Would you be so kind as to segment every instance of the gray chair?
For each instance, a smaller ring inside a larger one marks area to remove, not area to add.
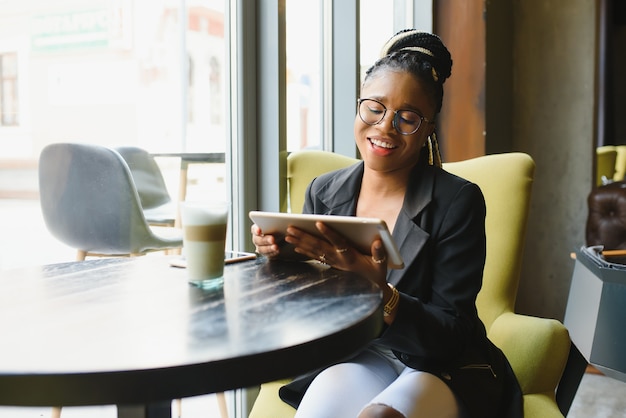
[[[132,175],[126,162],[117,151],[103,146],[73,143],[57,143],[46,146],[41,152],[39,162],[39,186],[41,207],[45,223],[52,235],[65,244],[78,250],[77,259],[84,260],[87,255],[108,256],[130,256],[144,254],[148,252],[182,248],[182,232],[179,228],[150,227],[146,221]]]
[[[149,225],[175,226],[177,215],[177,205],[172,199],[169,193],[160,168],[152,155],[147,151],[141,148],[132,146],[122,146],[115,149],[124,159],[128,165],[132,175],[141,203],[146,220]]]

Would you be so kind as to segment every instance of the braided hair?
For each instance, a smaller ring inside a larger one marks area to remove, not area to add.
[[[443,85],[446,79],[451,76],[452,59],[449,51],[437,35],[412,29],[405,29],[397,33],[386,42],[381,51],[381,56],[365,73],[364,84],[371,77],[382,70],[396,70],[405,71],[416,77],[421,83],[426,93],[430,95],[436,106],[436,115],[441,111],[443,99]],[[441,158],[435,131],[428,139],[429,164],[441,166]]]

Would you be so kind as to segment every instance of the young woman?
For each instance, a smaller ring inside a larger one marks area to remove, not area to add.
[[[303,213],[373,217],[383,219],[392,231],[405,263],[402,270],[387,269],[385,252],[379,239],[373,242],[369,254],[351,247],[348,241],[320,222],[317,226],[327,239],[321,240],[295,228],[289,228],[284,239],[298,255],[321,260],[335,268],[355,272],[379,286],[383,293],[385,328],[379,337],[352,358],[296,380],[280,390],[282,399],[297,407],[297,417],[335,418],[356,417],[443,417],[502,418],[522,416],[522,398],[519,386],[507,360],[501,351],[487,339],[485,329],[477,314],[475,301],[481,286],[485,255],[485,202],[479,186],[443,171],[435,134],[435,119],[442,107],[443,83],[451,74],[452,58],[439,36],[414,30],[404,30],[393,36],[383,48],[382,56],[367,72],[362,86],[354,124],[355,139],[363,161],[353,166],[318,177],[309,186]],[[270,258],[288,256],[286,247],[273,235],[265,235],[253,224],[252,236],[258,252]]]

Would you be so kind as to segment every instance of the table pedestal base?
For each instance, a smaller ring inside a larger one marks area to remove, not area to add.
[[[172,405],[171,401],[166,401],[162,402],[154,403],[147,405],[117,405],[117,418],[171,418],[171,413]]]

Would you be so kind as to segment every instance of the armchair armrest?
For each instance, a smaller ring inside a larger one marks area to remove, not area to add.
[[[501,315],[494,321],[488,333],[489,337],[504,353],[508,359],[518,379],[524,395],[543,393],[554,395],[567,361],[570,349],[570,339],[568,331],[562,323],[556,320],[522,315],[509,312]]]

